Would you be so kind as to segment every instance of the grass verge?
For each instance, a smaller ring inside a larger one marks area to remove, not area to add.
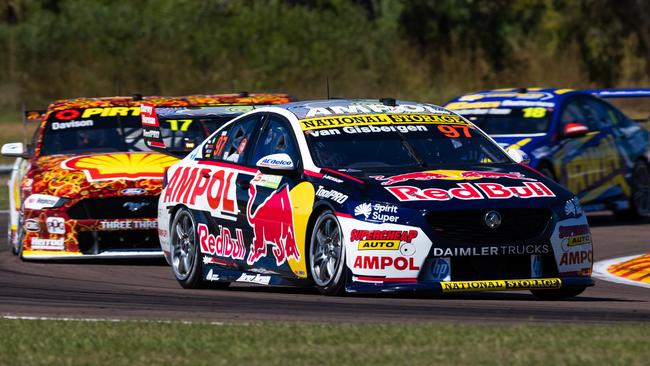
[[[291,364],[335,365],[342,364],[368,365],[423,364],[473,364],[544,365],[565,364],[646,365],[650,355],[650,324],[638,325],[465,325],[436,324],[424,325],[335,325],[292,323],[265,323],[212,325],[207,323],[111,322],[97,322],[0,319],[0,364],[7,365],[213,365],[258,364],[270,365]]]

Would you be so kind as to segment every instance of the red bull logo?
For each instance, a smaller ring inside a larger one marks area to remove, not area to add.
[[[415,186],[397,186],[385,187],[391,194],[401,201],[447,201],[452,199],[467,200],[490,199],[506,199],[517,198],[521,199],[536,198],[555,197],[555,194],[546,186],[542,182],[523,182],[523,186],[506,186],[496,183],[456,183],[457,187],[448,190],[436,188],[427,188],[423,189]]]
[[[505,173],[484,171],[468,171],[446,170],[433,170],[431,171],[427,171],[407,173],[397,175],[389,177],[379,176],[375,176],[371,177],[379,181],[383,181],[381,185],[390,185],[412,180],[424,181],[441,179],[442,180],[465,180],[488,179],[495,179],[504,178],[522,180],[534,180],[527,177],[520,173],[516,172]]]
[[[300,254],[296,246],[293,224],[292,209],[288,186],[286,186],[271,195],[252,212],[252,206],[257,194],[257,190],[254,184],[249,187],[249,200],[247,208],[247,216],[249,224],[253,228],[254,236],[247,259],[247,263],[251,265],[255,263],[261,258],[267,256],[267,245],[271,244],[273,247],[272,251],[278,266],[284,263],[288,258],[292,258],[296,260],[300,260]]]

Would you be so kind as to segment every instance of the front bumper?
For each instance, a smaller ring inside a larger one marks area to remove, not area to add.
[[[508,280],[462,281],[430,282],[388,282],[378,283],[350,282],[346,288],[347,293],[384,293],[407,292],[444,293],[459,293],[493,291],[549,290],[594,286],[594,280],[590,277],[562,277],[560,278],[513,279]]]

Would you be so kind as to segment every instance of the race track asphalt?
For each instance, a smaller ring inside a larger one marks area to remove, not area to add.
[[[237,284],[228,289],[184,290],[177,284],[170,269],[163,260],[58,263],[34,262],[23,262],[11,254],[4,234],[0,244],[0,316],[18,316],[212,321],[256,321],[260,320],[338,322],[478,322],[482,323],[553,322],[559,323],[644,322],[650,322],[650,289],[596,280],[596,286],[588,289],[578,298],[560,301],[539,301],[527,292],[478,293],[449,296],[423,296],[401,295],[325,297],[310,289],[276,288]],[[645,253],[650,253],[650,220],[643,223],[618,223],[611,215],[590,216],[595,246],[595,260]],[[7,216],[0,216],[0,232],[6,232]]]

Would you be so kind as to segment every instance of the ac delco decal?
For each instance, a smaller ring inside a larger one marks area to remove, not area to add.
[[[456,183],[457,187],[448,190],[437,188],[421,188],[413,186],[397,186],[385,187],[391,194],[401,201],[445,201],[453,199],[468,200],[486,199],[537,198],[555,197],[555,195],[547,186],[540,182],[524,182],[522,186],[507,186],[497,183]]]
[[[490,291],[512,290],[525,289],[556,289],[561,287],[561,279],[557,278],[548,278],[544,279],[525,279],[503,280],[469,281],[441,282],[442,291],[447,292]]]
[[[234,182],[238,173],[233,170],[227,170],[218,168],[214,169],[206,167],[182,167],[175,170],[169,179],[163,199],[163,202],[167,202],[182,203],[192,208],[209,211],[212,216],[234,219],[238,211],[237,207],[235,186]]]
[[[229,229],[219,226],[220,233],[216,236],[209,233],[208,227],[204,224],[198,224],[197,230],[198,234],[201,251],[203,253],[239,260],[243,259],[246,251],[242,231],[241,229],[236,229],[236,238],[232,237]]]
[[[404,257],[376,256],[369,256],[361,255],[356,257],[353,268],[357,269],[372,270],[383,270],[389,268],[399,270],[418,270],[421,268],[415,265],[413,256],[408,258]]]
[[[415,238],[416,238],[418,234],[417,230],[357,230],[355,229],[351,231],[350,241],[371,240],[384,240],[382,241],[390,240],[403,241],[409,243]]]
[[[400,241],[398,240],[360,240],[358,246],[358,250],[399,250]]]

